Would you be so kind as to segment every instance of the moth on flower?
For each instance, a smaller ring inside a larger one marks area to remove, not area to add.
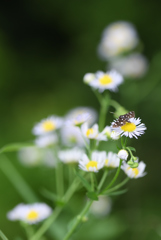
[[[34,135],[42,135],[50,133],[56,130],[57,129],[61,128],[63,124],[63,119],[60,117],[54,115],[52,116],[51,116],[47,118],[42,120],[34,126],[33,130],[32,131]]]
[[[130,168],[130,166],[125,162],[123,162],[123,165],[121,167],[122,169],[126,174],[129,178],[137,178],[142,177],[146,175],[146,173],[144,172],[146,165],[143,161],[141,161],[138,166],[137,168]]]
[[[116,91],[118,90],[118,86],[123,82],[123,77],[118,72],[114,70],[111,70],[105,73],[101,71],[96,72],[95,75],[95,79],[89,82],[89,86],[91,86],[91,87],[99,90],[99,92],[103,92],[105,90]]]
[[[102,130],[101,134],[98,129],[98,124],[94,124],[91,128],[89,128],[87,123],[85,123],[81,126],[81,130],[84,137],[90,139],[95,139],[99,141],[107,141],[107,137]]]
[[[35,224],[45,219],[51,215],[52,211],[52,210],[47,204],[43,203],[36,203],[32,204],[21,204],[17,205],[14,209],[9,212],[8,212],[7,216],[9,220],[13,221],[17,221],[16,220],[25,222],[29,224]]]
[[[127,137],[133,138],[134,136],[137,140],[137,137],[145,133],[143,132],[147,129],[144,123],[141,123],[141,119],[139,118],[135,118],[135,112],[133,111],[130,112],[124,115],[121,115],[118,119],[113,122],[111,126],[112,128],[116,133],[117,134],[122,136],[125,135]]]
[[[79,168],[85,171],[90,172],[97,172],[102,168],[103,168],[105,163],[106,157],[106,152],[104,151],[98,152],[100,151],[94,151],[91,156],[91,161],[86,154],[83,154],[80,160],[79,161]]]

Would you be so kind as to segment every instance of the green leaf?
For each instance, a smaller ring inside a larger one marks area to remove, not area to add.
[[[107,191],[107,195],[110,196],[115,196],[123,194],[127,192],[128,190],[129,189],[124,189],[119,191],[108,193]]]
[[[98,201],[98,195],[94,192],[87,192],[86,194],[88,198],[92,199],[93,200]]]
[[[8,238],[4,235],[2,231],[0,229],[0,236],[2,240],[8,240]]]
[[[75,173],[78,177],[86,189],[90,192],[91,191],[91,187],[89,183],[87,181],[79,172],[75,171]]]
[[[128,146],[127,148],[126,146],[126,149],[130,149],[131,151],[135,151],[136,153],[136,149],[132,147]]]
[[[10,152],[17,151],[24,147],[34,146],[34,144],[32,143],[10,143],[12,144],[8,144],[3,147],[0,149],[0,153],[6,152]]]

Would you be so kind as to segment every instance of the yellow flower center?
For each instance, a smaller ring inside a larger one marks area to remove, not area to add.
[[[86,133],[87,137],[95,132],[94,131],[92,128],[91,128],[89,128]]]
[[[88,169],[88,172],[90,167],[94,168],[95,167],[97,169],[98,162],[96,161],[89,161],[86,165],[87,171]]]
[[[38,213],[36,211],[32,210],[28,213],[27,218],[29,220],[36,220],[38,217]]]
[[[100,84],[103,85],[107,85],[111,83],[112,82],[112,78],[108,75],[104,75],[103,77],[99,79]]]
[[[48,132],[49,131],[55,130],[56,127],[54,123],[48,120],[49,121],[45,121],[43,124],[43,129]]]
[[[77,141],[77,140],[75,136],[71,136],[70,135],[69,140],[71,143],[76,143]]]
[[[132,132],[136,129],[136,125],[133,123],[125,122],[127,123],[120,128],[124,131]]]
[[[128,167],[128,171],[129,169],[133,169],[132,170],[134,173],[136,177],[139,173],[139,172],[138,168],[132,168]]]
[[[108,165],[109,160],[107,158],[105,161],[105,165]]]

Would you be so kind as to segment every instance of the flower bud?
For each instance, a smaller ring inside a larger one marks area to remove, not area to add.
[[[127,160],[128,156],[128,152],[126,150],[122,149],[118,152],[118,157],[123,160]]]
[[[94,81],[95,76],[96,75],[92,73],[88,73],[84,75],[83,82],[87,84],[89,84],[93,79]]]

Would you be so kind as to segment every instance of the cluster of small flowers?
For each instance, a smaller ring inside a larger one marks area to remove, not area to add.
[[[136,78],[140,78],[146,74],[148,68],[148,64],[147,60],[141,53],[137,52],[136,47],[139,47],[139,43],[141,45],[138,35],[138,34],[135,28],[131,23],[123,21],[119,21],[113,23],[106,27],[104,31],[103,32],[101,40],[98,49],[98,53],[101,58],[102,59],[109,62],[109,65],[110,69],[115,69],[122,74],[125,78],[129,78],[133,79]],[[134,51],[136,52],[131,52]]]

